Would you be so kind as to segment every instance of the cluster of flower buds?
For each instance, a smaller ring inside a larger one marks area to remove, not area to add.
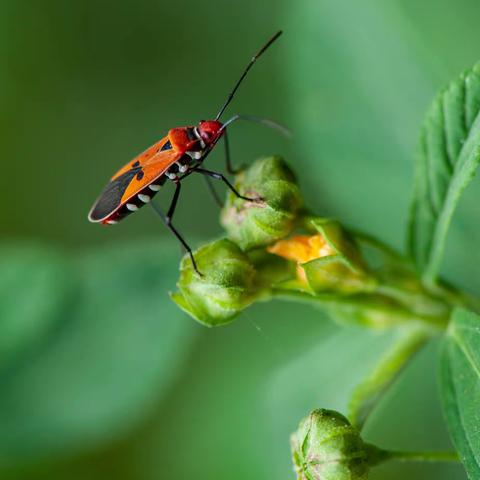
[[[386,452],[370,444],[364,442],[356,428],[351,425],[347,418],[335,411],[323,409],[319,409],[311,412],[300,424],[297,431],[291,435],[291,445],[293,461],[298,480],[367,480],[370,468],[383,460]]]
[[[294,174],[281,157],[260,158],[236,177],[235,188],[244,197],[262,200],[245,200],[229,193],[220,218],[228,236],[203,246],[194,253],[199,272],[194,268],[188,255],[182,259],[177,291],[170,296],[185,312],[204,325],[216,326],[228,323],[253,302],[278,296],[298,299],[320,304],[338,321],[381,327],[389,326],[408,321],[421,322],[435,329],[448,318],[451,305],[435,293],[425,289],[409,262],[372,237],[352,233],[335,220],[312,216],[303,206],[303,200]],[[395,457],[395,453],[380,449],[363,441],[358,430],[341,413],[318,408],[305,418],[291,437],[292,457],[298,480],[366,480],[372,466]],[[380,264],[368,250],[369,246],[381,259]]]
[[[365,260],[356,240],[338,221],[312,216],[303,208],[303,200],[294,174],[282,158],[275,156],[259,159],[236,177],[235,186],[242,196],[262,200],[250,201],[239,198],[229,191],[220,219],[229,239],[216,240],[193,253],[202,276],[195,272],[187,255],[182,261],[178,290],[171,298],[195,319],[209,326],[225,324],[253,302],[286,292],[300,293],[308,299],[324,300],[333,317],[345,321],[378,326],[404,321],[411,314],[403,307],[411,305],[422,315],[431,311],[436,315],[444,314],[437,302],[428,298],[416,287],[413,292],[402,286],[404,294],[399,296],[394,288],[388,291],[397,293],[393,299],[380,292],[379,282],[384,280]],[[409,285],[415,284],[415,277],[408,273],[406,277]],[[400,278],[396,271],[394,278]]]

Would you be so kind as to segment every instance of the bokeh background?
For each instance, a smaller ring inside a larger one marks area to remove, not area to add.
[[[292,1],[102,0],[0,0],[0,217],[0,477],[8,479],[247,479],[292,479],[288,437],[302,416],[315,406],[344,410],[349,392],[394,340],[395,332],[375,332],[332,325],[321,311],[288,303],[256,304],[229,326],[210,330],[193,323],[170,302],[167,293],[175,287],[180,251],[162,225],[147,208],[113,229],[87,223],[86,213],[106,181],[117,168],[175,126],[190,124],[214,114],[251,54],[279,27],[286,33],[253,70],[228,112],[270,116],[288,125],[295,135],[288,141],[257,125],[236,125],[230,135],[235,161],[246,162],[262,154],[281,153],[296,169],[306,197],[317,212],[375,234],[403,249],[417,135],[424,111],[438,89],[480,58],[480,4],[474,0],[306,0]],[[433,342],[415,359],[369,421],[365,437],[386,447],[405,449],[451,448],[438,401],[435,362],[440,342]],[[447,279],[474,293],[479,293],[478,183],[465,194],[451,232],[444,272]],[[194,246],[221,234],[217,209],[200,181],[190,177],[177,210],[176,225]],[[372,479],[465,479],[460,466],[390,464],[373,471]],[[220,149],[208,159],[210,167],[223,168]],[[159,196],[165,206],[172,191],[167,186]]]

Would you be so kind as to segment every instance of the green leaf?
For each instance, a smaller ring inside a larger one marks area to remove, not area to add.
[[[58,326],[29,360],[0,376],[0,425],[0,466],[24,466],[30,462],[93,448],[123,434],[137,422],[142,419],[168,390],[190,345],[190,323],[169,299],[168,290],[174,286],[178,267],[178,247],[172,243],[140,244],[122,248],[114,247],[79,257],[69,274],[77,283],[76,291]],[[28,299],[29,291],[22,291],[22,298]]]
[[[474,313],[458,308],[453,314],[444,345],[441,358],[441,391],[444,410],[449,430],[455,446],[459,452],[463,463],[471,480],[480,480],[480,337],[480,317]]]
[[[480,109],[480,64],[476,64],[472,69],[465,72],[440,93],[429,110],[421,132],[416,171],[416,181],[411,213],[410,234],[409,240],[411,252],[417,264],[424,272],[425,278],[430,282],[434,281],[438,273],[444,252],[448,230],[460,197],[462,193],[472,179],[480,161],[480,118],[478,114]]]
[[[10,367],[45,338],[60,318],[60,314],[65,305],[70,289],[70,283],[64,258],[48,249],[29,245],[14,247],[10,245],[3,245],[0,252],[0,372]]]

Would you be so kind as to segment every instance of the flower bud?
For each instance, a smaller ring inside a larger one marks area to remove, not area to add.
[[[177,284],[179,291],[170,295],[172,300],[181,308],[199,322],[208,326],[215,326],[224,324],[229,322],[253,301],[260,293],[255,284],[256,272],[247,255],[235,244],[227,239],[220,239],[202,247],[193,253],[201,275],[196,273],[189,256],[185,254],[180,267],[180,278]]]
[[[298,480],[367,480],[370,466],[376,462],[375,456],[378,450],[374,446],[364,443],[357,429],[353,427],[345,417],[339,413],[331,410],[319,409],[314,411],[300,423],[298,430],[291,437],[291,444],[293,460]]]
[[[256,161],[246,170],[237,175],[235,185],[241,195],[251,198],[260,198],[260,201],[246,201],[236,197],[233,193],[229,193],[226,204],[222,212],[221,221],[229,236],[233,240],[243,249],[250,249],[254,247],[267,245],[289,234],[296,225],[297,216],[302,205],[302,198],[294,174],[280,156],[264,157]]]
[[[268,252],[292,261],[297,263],[296,272],[297,278],[303,283],[307,283],[307,279],[303,264],[316,259],[331,256],[335,253],[325,240],[321,234],[315,235],[296,235],[288,239],[280,240],[267,248]]]
[[[367,272],[367,268],[356,245],[339,223],[332,220],[316,218],[310,220],[308,226],[316,232],[312,235],[297,235],[285,240],[281,240],[267,248],[269,252],[293,261],[297,263],[297,278],[299,286],[306,285],[315,293],[330,292],[346,294],[369,291],[374,287],[375,281]]]

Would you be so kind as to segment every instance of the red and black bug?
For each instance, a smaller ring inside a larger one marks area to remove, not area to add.
[[[129,162],[113,176],[96,201],[89,213],[88,218],[92,223],[115,224],[150,201],[168,179],[174,182],[176,187],[172,201],[166,215],[152,202],[152,206],[189,254],[194,268],[199,274],[191,249],[171,223],[181,188],[181,181],[192,173],[196,173],[223,181],[235,195],[246,200],[255,201],[259,199],[242,197],[223,174],[201,168],[204,161],[221,137],[224,137],[226,152],[226,165],[228,173],[235,173],[231,165],[227,133],[227,126],[240,119],[257,122],[284,131],[284,127],[271,120],[253,116],[235,115],[224,123],[218,121],[233,98],[238,88],[252,66],[263,53],[283,32],[279,31],[254,55],[217,114],[214,120],[200,121],[198,125],[170,129],[166,136]]]

